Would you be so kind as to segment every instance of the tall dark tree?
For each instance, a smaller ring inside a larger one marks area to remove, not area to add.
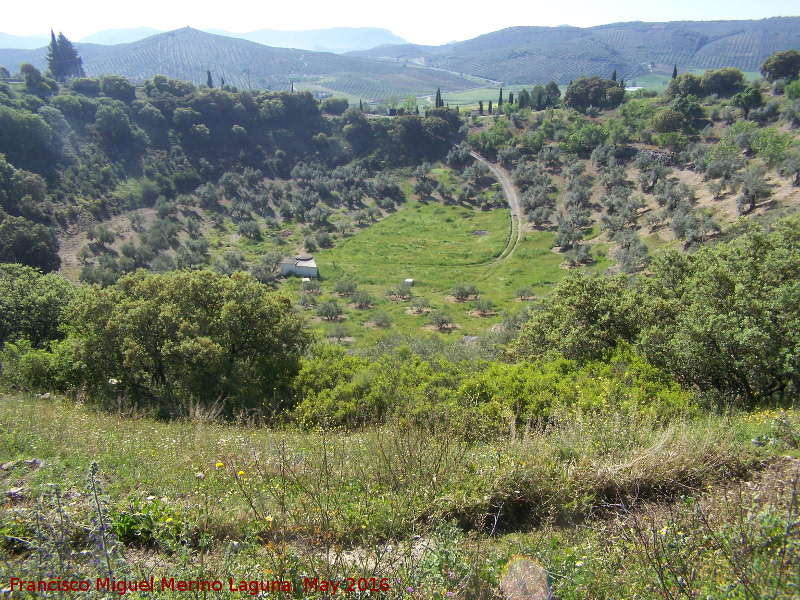
[[[557,83],[553,80],[549,81],[544,88],[545,97],[547,106],[552,106],[557,105],[561,97],[561,92]],[[545,107],[539,107],[540,110]]]
[[[359,109],[362,113],[363,111],[363,103],[361,99],[359,102]]]
[[[531,108],[531,98],[530,94],[527,90],[523,88],[517,95],[517,103],[521,109],[524,108]]]
[[[613,81],[617,81],[617,72],[616,67],[613,71],[611,79]]]
[[[213,80],[210,71],[211,70],[207,70],[207,87],[209,88],[213,88]]]
[[[479,114],[482,115],[483,115],[484,112],[483,101],[479,101]]]
[[[514,97],[513,92],[509,92],[508,98],[508,102],[509,104],[513,104],[514,100]]]
[[[490,99],[488,106],[488,111],[489,115],[492,115],[493,113],[493,109],[492,102]]]
[[[85,76],[82,66],[82,61],[72,43],[61,31],[58,36],[51,29],[51,41],[48,47],[48,52],[46,57],[48,62],[48,67],[54,78],[59,81],[63,81],[68,77],[81,77]]]
[[[672,75],[672,79],[676,79],[678,77],[678,73],[677,64],[675,64],[674,69]]]
[[[498,104],[497,103],[498,111],[499,112],[502,107],[503,101],[503,91],[501,86],[499,93]]]

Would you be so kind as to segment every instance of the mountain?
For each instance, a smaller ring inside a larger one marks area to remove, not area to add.
[[[292,80],[301,89],[346,96],[367,101],[382,100],[392,94],[397,96],[431,94],[438,88],[452,91],[476,86],[474,80],[434,69],[371,59],[293,49],[273,48],[249,41],[206,33],[190,28],[183,28],[130,43],[110,46],[78,43],[76,47],[82,59],[86,75],[119,74],[138,82],[158,74],[200,84],[206,82],[206,71],[210,70],[215,83],[223,79],[226,83],[242,88],[288,89]],[[46,47],[35,50],[0,50],[0,63],[14,73],[22,62],[29,62],[41,70],[46,69]]]
[[[81,43],[89,43],[105,45],[112,45],[129,43],[138,41],[163,32],[162,30],[146,27],[139,27],[135,28],[113,29],[104,30],[83,38],[78,41]]]
[[[351,51],[367,50],[383,44],[406,44],[407,42],[386,29],[365,27],[361,28],[335,27],[335,28],[294,31],[283,31],[268,29],[262,29],[244,33],[234,33],[222,30],[212,29],[203,30],[210,33],[243,39],[274,47],[300,49],[321,52],[343,53]]]
[[[40,34],[28,36],[17,36],[9,34],[0,33],[0,48],[7,49],[35,49],[47,45],[50,41],[50,34]]]
[[[292,31],[261,29],[243,33],[238,33],[217,29],[205,29],[206,33],[247,40],[271,47],[300,49],[321,52],[343,53],[353,51],[367,50],[384,44],[404,44],[409,43],[387,29],[367,27],[357,28],[343,27]],[[163,32],[162,30],[146,27],[107,29],[79,39],[80,43],[107,45],[132,43]],[[0,49],[36,49],[48,44],[50,40],[49,34],[43,34],[23,37],[0,33]]]
[[[352,56],[411,61],[433,67],[511,83],[541,83],[553,79],[563,84],[581,75],[599,74],[608,76],[615,68],[622,77],[628,79],[651,72],[670,73],[676,62],[681,70],[717,68],[731,66],[747,71],[755,71],[767,57],[775,51],[800,47],[800,17],[777,17],[755,21],[729,21],[648,23],[638,22],[620,23],[584,28],[566,26],[552,27],[514,27],[480,36],[457,44],[433,47],[411,45],[383,46],[366,51],[347,53]]]

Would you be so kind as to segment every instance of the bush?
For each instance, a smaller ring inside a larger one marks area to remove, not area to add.
[[[226,278],[208,271],[179,271],[162,275],[150,275],[138,271],[120,278],[118,283],[105,289],[87,288],[68,313],[77,343],[77,353],[84,366],[82,376],[93,397],[110,399],[124,394],[134,402],[154,405],[167,415],[179,400],[190,398],[209,406],[220,398],[228,398],[231,406],[258,406],[268,398],[267,390],[287,385],[298,368],[298,358],[311,338],[294,311],[288,298],[259,284],[250,276],[241,272]]]
[[[393,321],[387,313],[383,312],[377,312],[372,318],[372,322],[375,327],[383,328],[387,328],[393,326]]]
[[[477,296],[478,292],[476,286],[472,284],[459,283],[451,288],[451,294],[458,302],[464,302],[473,296]]]
[[[63,316],[67,307],[75,296],[75,287],[65,279],[53,273],[44,275],[36,269],[18,264],[1,264],[0,269],[0,346],[7,342],[15,342],[19,340],[27,340],[34,348],[43,347],[50,341],[64,337],[60,329],[63,324]]]
[[[317,295],[322,293],[321,285],[318,280],[314,279],[309,279],[311,280],[302,282],[302,290],[307,293]]]
[[[326,113],[332,115],[340,116],[349,108],[349,101],[345,98],[328,98],[322,102],[321,109]]]
[[[334,292],[339,294],[343,296],[347,296],[351,295],[356,291],[357,287],[357,283],[355,281],[346,279],[337,281],[334,287]]]
[[[363,310],[369,308],[374,301],[374,300],[369,293],[362,291],[358,291],[353,293],[351,297],[352,301],[357,309]]]
[[[515,297],[520,300],[526,300],[530,299],[534,297],[534,293],[532,287],[523,287],[525,288],[520,288],[515,291]]]
[[[475,310],[480,316],[485,316],[493,312],[493,303],[490,299],[478,298],[475,302]]]
[[[422,312],[426,309],[430,308],[430,302],[428,298],[422,297],[415,297],[411,302],[410,306],[413,311],[418,314]]]
[[[331,321],[338,320],[343,314],[343,309],[336,300],[330,300],[319,304],[317,311],[317,315],[324,320]]]
[[[798,79],[785,86],[785,92],[788,98],[794,100],[800,99],[800,79]]]
[[[450,329],[454,324],[454,322],[450,316],[442,311],[438,310],[432,310],[429,316],[429,324],[431,325],[440,331],[445,331]]]
[[[245,221],[240,223],[236,231],[241,235],[248,238],[256,240],[261,239],[261,229],[258,224],[254,221]]]

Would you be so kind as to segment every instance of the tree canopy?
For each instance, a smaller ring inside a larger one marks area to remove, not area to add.
[[[625,92],[616,81],[603,79],[597,76],[581,77],[571,83],[565,92],[564,101],[567,106],[580,109],[585,109],[591,106],[599,108],[614,108],[622,102]]]
[[[57,37],[51,29],[51,39],[46,57],[49,69],[55,79],[59,81],[63,81],[70,77],[85,77],[82,65],[82,60],[70,40],[60,32]]]
[[[38,223],[34,223],[23,217],[6,216],[0,223],[0,263],[18,263],[40,269],[45,272],[54,271],[60,269],[61,261],[58,252],[60,245],[52,229]]]
[[[760,73],[771,82],[781,78],[786,78],[792,80],[797,78],[800,73],[800,53],[796,50],[792,49],[786,51],[776,52],[766,59],[760,68]]]
[[[42,347],[49,341],[61,337],[60,327],[66,308],[75,295],[75,286],[55,273],[43,274],[34,268],[18,264],[1,264],[0,269],[0,348],[4,343],[27,339],[33,347]]]
[[[179,271],[156,276],[139,271],[121,278],[118,283],[105,289],[89,288],[70,310],[71,333],[77,341],[79,359],[87,366],[83,376],[88,386],[100,397],[123,392],[135,401],[153,404],[168,413],[177,402],[192,399],[208,405],[219,399],[228,399],[232,406],[257,406],[274,396],[273,388],[283,389],[297,371],[299,357],[310,340],[302,320],[294,311],[289,298],[257,282],[252,276],[239,272],[229,277],[208,271]]]

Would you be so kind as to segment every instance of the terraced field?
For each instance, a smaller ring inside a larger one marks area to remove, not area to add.
[[[321,90],[372,100],[382,100],[391,93],[398,95],[432,93],[439,87],[449,90],[467,89],[477,85],[472,79],[454,74],[416,66],[333,54],[281,48],[271,48],[254,42],[206,33],[187,27],[132,43],[110,46],[91,44],[77,44],[87,75],[118,74],[138,82],[158,74],[204,85],[208,69],[216,83],[221,80],[243,89],[289,89],[291,82],[312,79],[319,83]],[[29,62],[41,70],[46,70],[45,48],[34,50],[0,50],[0,64],[14,72],[22,62]]]
[[[552,79],[563,85],[582,75],[610,73],[615,69],[627,80],[649,73],[651,64],[670,73],[675,63],[682,69],[704,69],[730,66],[746,71],[755,71],[768,56],[778,50],[800,47],[800,17],[778,17],[756,21],[682,22],[659,23],[619,23],[588,28],[564,27],[515,27],[488,34],[457,44],[430,48],[407,45],[355,53],[351,56],[374,57],[391,55],[404,61],[424,57],[426,65],[503,81],[507,83],[545,83]]]
[[[346,97],[353,102],[360,100],[372,102],[384,100],[392,94],[400,98],[411,93],[416,96],[431,95],[439,88],[443,90],[459,90],[481,84],[471,78],[461,77],[450,73],[412,66],[401,67],[399,73],[381,73],[377,74],[344,72],[316,78],[311,82],[296,82],[295,89],[326,92],[342,97]]]

